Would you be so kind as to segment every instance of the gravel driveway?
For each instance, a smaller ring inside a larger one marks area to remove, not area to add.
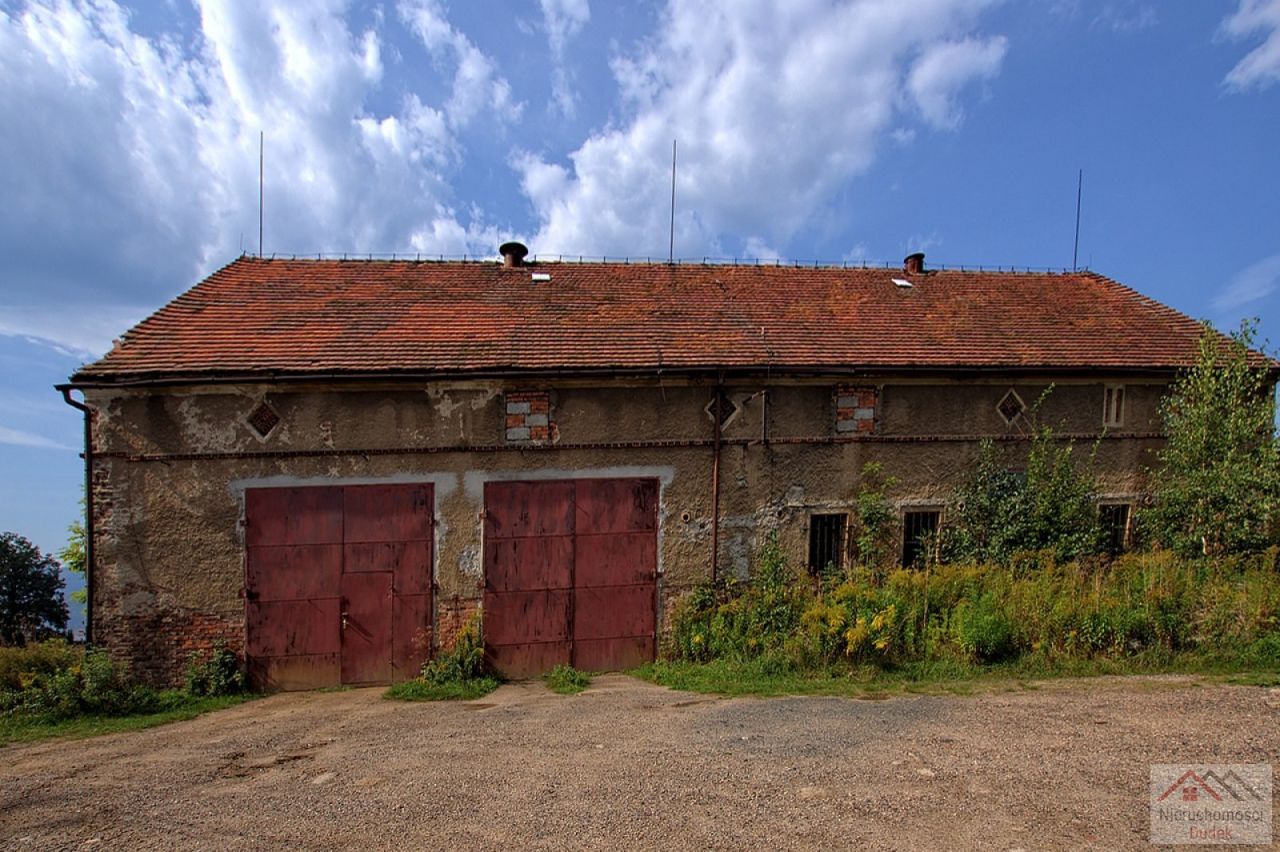
[[[671,691],[622,676],[606,676],[577,697],[551,694],[539,683],[508,685],[476,703],[411,704],[382,700],[380,690],[278,695],[193,720],[140,732],[0,749],[0,848],[280,848],[663,847],[1098,848],[1137,848],[1146,846],[1148,765],[1154,762],[1280,762],[1280,690],[1212,685],[1170,678],[1057,682],[1034,689],[970,696],[902,696],[879,701],[826,698],[724,699]]]

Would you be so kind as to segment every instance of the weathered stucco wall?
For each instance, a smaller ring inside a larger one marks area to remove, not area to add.
[[[244,488],[270,485],[429,481],[435,484],[437,644],[476,606],[482,591],[481,537],[484,482],[490,479],[650,476],[660,480],[660,593],[665,600],[709,577],[711,563],[713,423],[707,409],[715,394],[711,385],[680,382],[563,382],[547,385],[486,382],[311,387],[233,386],[119,391],[90,390],[86,397],[96,408],[94,638],[131,663],[137,674],[160,682],[178,677],[189,653],[220,639],[240,651],[244,641]],[[890,496],[903,505],[941,502],[963,476],[982,436],[1013,438],[1000,444],[1014,467],[1026,453],[1027,421],[1007,424],[995,408],[1011,387],[1030,407],[1040,398],[1048,383],[920,380],[860,381],[858,387],[877,387],[874,431],[854,435],[839,431],[837,381],[743,383],[726,386],[720,478],[720,564],[722,572],[748,573],[752,553],[773,529],[798,565],[806,559],[809,513],[851,507],[863,463],[877,460],[898,483]],[[1105,495],[1139,494],[1158,424],[1159,384],[1128,381],[1125,422],[1099,444],[1096,465]],[[1058,382],[1035,415],[1066,435],[1093,436],[1102,432],[1102,383]],[[503,394],[530,389],[549,390],[551,439],[544,443],[506,442],[511,415]],[[249,424],[249,416],[265,402],[280,420],[264,439]]]

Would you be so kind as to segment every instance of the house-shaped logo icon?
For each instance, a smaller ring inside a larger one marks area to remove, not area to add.
[[[1272,840],[1272,798],[1273,766],[1266,764],[1152,764],[1149,793],[1151,825],[1150,840],[1156,844],[1175,844],[1213,845],[1270,844]]]
[[[1193,770],[1187,770],[1157,798],[1157,801],[1164,801],[1176,792],[1181,791],[1180,799],[1184,802],[1196,802],[1201,800],[1202,794],[1219,802],[1223,799],[1206,780]]]
[[[1233,770],[1228,770],[1224,775],[1210,769],[1202,775],[1189,768],[1155,800],[1161,803],[1178,791],[1180,800],[1184,802],[1197,802],[1207,800],[1221,803],[1225,797],[1237,801],[1262,801],[1262,796]]]

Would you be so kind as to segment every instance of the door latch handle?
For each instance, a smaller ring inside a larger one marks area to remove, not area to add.
[[[341,612],[341,626],[342,630],[346,630],[348,626],[348,622],[349,612]]]

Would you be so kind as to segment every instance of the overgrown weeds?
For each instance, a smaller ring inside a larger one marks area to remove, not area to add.
[[[246,679],[244,671],[236,654],[219,641],[214,646],[207,658],[202,659],[200,654],[193,653],[190,657],[185,676],[187,694],[194,697],[208,697],[234,695],[244,692],[246,688]]]
[[[544,675],[543,679],[549,689],[559,694],[575,694],[583,691],[590,685],[591,677],[588,673],[578,670],[571,666],[562,664],[555,667]]]
[[[481,697],[497,688],[501,682],[487,671],[485,664],[481,615],[477,611],[459,631],[451,651],[431,659],[423,665],[420,677],[394,685],[384,694],[387,698],[415,701],[455,700],[469,700]]]
[[[32,739],[63,734],[80,735],[142,727],[196,715],[248,698],[238,658],[230,651],[219,647],[208,661],[193,660],[185,690],[158,690],[133,682],[125,667],[115,662],[101,649],[84,650],[57,639],[16,648],[0,648],[0,739]]]
[[[493,677],[480,677],[461,681],[439,683],[431,682],[421,678],[412,679],[391,686],[385,694],[387,698],[410,701],[469,700],[480,698],[496,689],[501,684]]]
[[[757,574],[749,584],[731,581],[695,589],[675,607],[667,656],[675,663],[715,663],[721,673],[732,669],[755,684],[835,677],[913,677],[930,668],[967,679],[996,666],[1020,668],[1042,675],[1101,670],[1176,670],[1185,663],[1211,664],[1218,670],[1275,669],[1280,666],[1280,585],[1277,581],[1277,549],[1247,556],[1189,562],[1167,552],[1131,554],[1109,563],[1093,561],[1058,562],[1052,550],[1024,555],[1011,565],[935,565],[922,570],[897,569],[886,574],[860,567],[817,586],[788,567],[775,541],[770,540],[759,553]]]

